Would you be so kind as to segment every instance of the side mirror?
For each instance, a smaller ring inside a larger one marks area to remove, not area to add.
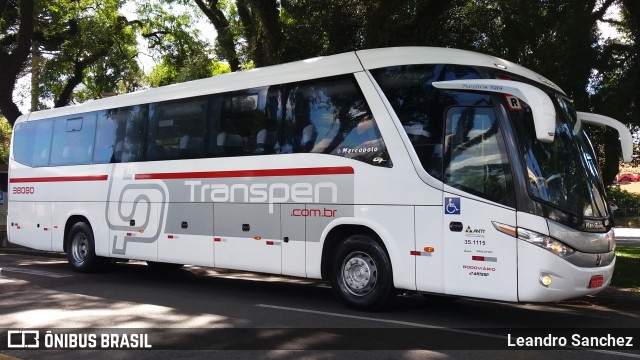
[[[576,112],[578,121],[587,124],[607,126],[613,128],[618,132],[621,146],[624,163],[628,163],[632,161],[633,147],[633,141],[631,133],[625,125],[615,119],[605,116],[597,114],[582,112]]]
[[[536,136],[539,141],[550,143],[554,140],[556,125],[556,115],[555,108],[551,99],[545,92],[535,86],[515,81],[491,79],[474,79],[472,80],[462,80],[442,81],[431,83],[435,87],[440,89],[485,92],[492,92],[506,94],[516,96],[528,104],[532,110],[534,121]]]

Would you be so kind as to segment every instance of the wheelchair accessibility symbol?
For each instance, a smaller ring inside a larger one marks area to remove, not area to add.
[[[456,214],[460,215],[460,198],[450,198],[446,197],[445,200],[445,214],[452,214],[450,215]]]

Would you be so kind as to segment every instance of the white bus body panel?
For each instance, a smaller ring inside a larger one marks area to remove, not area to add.
[[[109,243],[109,254],[113,257],[154,261],[158,260],[158,240],[160,236],[168,199],[168,191],[163,185],[156,182],[149,182],[142,184],[134,179],[136,173],[144,173],[158,167],[151,163],[134,163],[116,164],[113,171],[110,175],[111,180],[108,195],[108,213],[107,220],[110,228]]]
[[[494,203],[472,199],[455,189],[447,186],[447,191],[443,193],[443,204],[444,221],[442,225],[444,233],[445,250],[444,281],[446,294],[466,296],[507,301],[518,301],[518,279],[517,246],[518,240],[514,237],[499,231],[494,226],[494,222],[510,226],[515,229],[516,225],[516,211]],[[462,231],[454,231],[450,229],[451,222],[458,222],[463,224]],[[455,201],[457,210],[447,210],[448,199],[459,199]]]
[[[217,267],[277,274],[282,272],[281,263],[281,256],[282,242],[280,224],[280,204],[273,205],[271,211],[268,204],[249,204],[215,203],[214,208],[214,225],[216,241],[215,246],[215,262]]]
[[[550,252],[525,241],[518,241],[518,296],[520,302],[543,302],[558,301],[598,293],[607,287],[611,281],[615,265],[615,260],[607,266],[591,268],[579,268]],[[594,289],[587,288],[593,275],[603,275],[603,285]],[[540,279],[541,274],[551,275],[552,281],[548,288],[541,284]]]
[[[108,186],[108,170],[112,165],[89,165],[50,167],[31,169],[12,161],[9,188],[12,204],[8,219],[10,242],[41,250],[63,251],[65,222],[72,216],[82,216],[88,219],[93,229],[96,245],[96,254],[103,256],[109,255],[107,239],[108,228],[105,222],[105,203]],[[33,194],[12,194],[17,188],[33,188]],[[19,224],[11,227],[11,223]]]
[[[158,260],[164,262],[205,266],[215,266],[214,258],[213,215],[214,204],[210,203],[170,203],[169,206],[173,208],[175,212],[184,216],[170,219],[165,215],[164,223],[166,224],[158,240]],[[186,222],[186,228],[183,228],[183,222]],[[194,232],[199,235],[190,234],[190,232]]]
[[[51,242],[41,237],[42,233],[36,228],[35,207],[35,202],[31,201],[12,201],[11,211],[8,214],[7,222],[9,226],[8,233],[9,240],[17,244],[36,249],[47,250],[51,249]]]
[[[443,207],[440,205],[436,206],[415,206],[415,251],[417,251],[415,258],[416,268],[416,284],[417,290],[421,291],[437,293],[444,293],[444,277],[445,247],[442,224],[443,218]]]
[[[297,204],[281,204],[281,221],[283,242],[282,243],[282,274],[286,275],[303,277],[307,277],[306,266],[306,217],[298,216],[290,216],[294,210],[301,207]],[[308,206],[304,205],[305,211]],[[284,241],[285,237],[288,241]]]
[[[526,213],[522,212],[517,212],[517,221],[518,227],[534,231],[540,234],[549,235],[549,230],[547,222],[545,218],[531,214]]]

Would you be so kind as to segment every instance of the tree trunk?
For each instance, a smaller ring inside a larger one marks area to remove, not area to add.
[[[0,53],[0,86],[0,112],[8,121],[12,126],[21,113],[17,106],[13,101],[13,92],[17,78],[28,59],[30,53],[33,34],[34,22],[34,4],[33,0],[22,0],[20,3],[20,27],[17,38],[17,44],[14,50],[10,53]]]
[[[217,8],[217,1],[213,1],[206,4],[201,0],[194,0],[196,4],[213,25],[218,33],[216,40],[222,53],[221,56],[228,61],[231,71],[236,73],[240,68],[240,62],[235,47],[229,21],[225,17],[224,13]]]
[[[36,44],[34,44],[32,52],[31,71],[31,106],[30,111],[39,111],[39,101],[40,93],[39,89],[41,69],[42,63],[42,55],[38,49]]]

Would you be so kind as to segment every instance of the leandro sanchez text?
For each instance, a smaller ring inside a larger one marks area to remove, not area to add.
[[[600,348],[607,347],[615,347],[632,348],[634,345],[634,338],[629,336],[613,336],[609,334],[605,336],[585,336],[578,333],[572,335],[568,338],[564,336],[555,336],[551,334],[544,336],[535,336],[519,337],[508,334],[507,339],[509,347],[562,347],[567,346]]]

